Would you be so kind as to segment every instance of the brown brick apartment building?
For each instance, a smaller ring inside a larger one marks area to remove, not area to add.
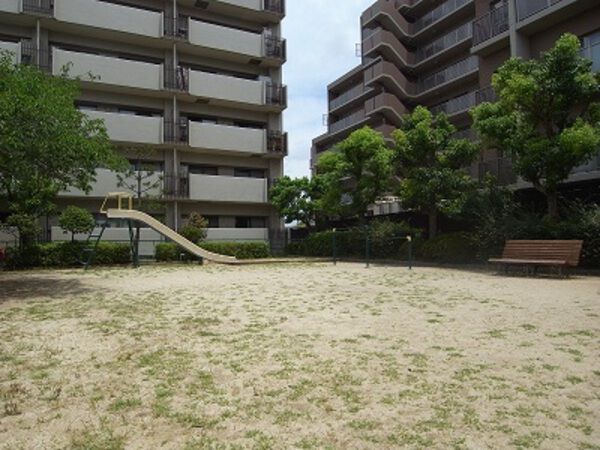
[[[435,112],[445,112],[463,135],[469,135],[471,122],[468,111],[480,102],[494,99],[490,78],[498,67],[511,56],[534,58],[551,47],[562,33],[571,32],[581,37],[584,55],[593,60],[595,69],[600,71],[600,0],[378,0],[361,15],[362,45],[362,63],[328,86],[328,131],[313,140],[311,164],[313,168],[320,155],[361,126],[368,125],[388,136],[391,131],[399,125],[401,116],[419,104],[426,106]],[[477,177],[491,171],[504,184],[519,184],[512,174],[509,161],[492,152],[484,152],[472,173]],[[600,181],[600,155],[590,163],[575,170],[569,181],[576,182]]]

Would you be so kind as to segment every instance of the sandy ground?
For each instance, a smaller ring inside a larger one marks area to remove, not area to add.
[[[363,268],[359,263],[237,267],[207,266],[169,266],[83,271],[0,273],[0,448],[152,449],[291,448],[475,448],[600,449],[600,278],[545,279],[507,278],[491,274],[445,269],[386,267]]]

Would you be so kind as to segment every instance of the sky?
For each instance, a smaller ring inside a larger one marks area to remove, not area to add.
[[[287,41],[287,61],[284,67],[284,82],[288,87],[288,107],[284,114],[284,128],[289,134],[289,155],[285,160],[285,174],[294,177],[309,175],[310,169],[310,151],[312,139],[324,133],[327,129],[323,124],[323,114],[327,113],[327,85],[361,62],[355,53],[355,45],[360,42],[360,15],[374,0],[287,0],[286,5],[286,17],[283,22],[283,36]]]

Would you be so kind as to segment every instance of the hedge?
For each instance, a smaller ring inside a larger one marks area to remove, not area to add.
[[[271,254],[267,243],[263,242],[225,242],[212,241],[199,243],[200,247],[208,251],[222,255],[233,256],[239,259],[255,259],[268,258]],[[155,253],[156,260],[160,262],[177,261],[181,259],[188,260],[194,257],[177,245],[173,243],[161,243],[156,246]]]
[[[13,248],[7,249],[6,260],[6,268],[10,270],[37,267],[76,267],[81,265],[83,259],[87,257],[84,253],[84,249],[88,243],[77,241],[75,242],[56,242],[32,245],[23,249]],[[128,244],[105,242],[99,242],[94,259],[94,264],[101,265],[107,265],[126,264],[131,261],[130,245]]]

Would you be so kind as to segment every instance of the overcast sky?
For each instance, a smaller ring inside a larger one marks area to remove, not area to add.
[[[285,174],[295,177],[309,174],[311,139],[327,131],[322,122],[322,116],[327,112],[326,85],[360,63],[360,59],[355,54],[355,45],[360,42],[360,15],[374,0],[287,0],[286,5],[286,17],[283,23],[283,34],[287,41],[287,61],[284,67],[284,81],[288,86],[288,108],[284,114],[284,128],[289,134],[289,155],[285,160]]]

